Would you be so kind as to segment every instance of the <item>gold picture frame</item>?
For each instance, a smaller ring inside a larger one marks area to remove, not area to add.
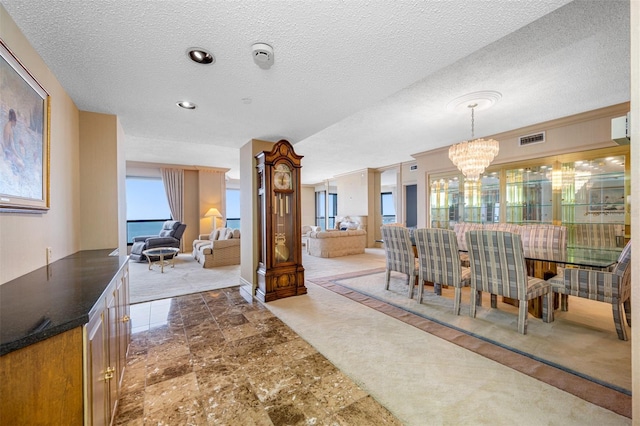
[[[2,40],[0,38],[0,212],[38,213],[47,211],[50,207],[50,96]]]

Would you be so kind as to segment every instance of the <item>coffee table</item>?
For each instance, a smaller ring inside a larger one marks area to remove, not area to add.
[[[153,264],[161,266],[161,273],[165,272],[164,271],[164,266],[171,264],[172,269],[175,265],[175,258],[179,252],[179,248],[162,247],[157,248],[149,249],[143,251],[142,254],[145,255],[149,263],[149,270],[151,270]],[[158,260],[152,261],[152,258],[158,257]],[[171,256],[171,258],[165,260],[165,257]]]

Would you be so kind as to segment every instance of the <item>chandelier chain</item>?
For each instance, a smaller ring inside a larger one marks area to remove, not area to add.
[[[475,108],[471,107],[471,140],[475,139],[474,138],[474,109]]]
[[[474,115],[474,111],[477,104],[472,104],[467,106],[471,109],[471,140],[474,140],[474,120],[475,122]]]

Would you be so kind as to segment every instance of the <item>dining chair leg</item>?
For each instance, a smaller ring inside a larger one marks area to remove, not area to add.
[[[617,333],[619,339],[624,341],[628,340],[627,332],[624,324],[622,320],[623,305],[621,302],[612,304],[613,317]]]
[[[426,282],[418,277],[418,284],[419,282],[418,289],[418,303],[421,304],[423,299],[423,294],[425,283]]]
[[[631,308],[630,299],[627,299],[624,303],[624,308],[626,320],[629,327],[631,327]]]
[[[522,334],[526,334],[527,329],[528,317],[528,305],[527,301],[519,300],[519,306],[518,327],[518,331]]]
[[[390,272],[392,272],[388,269],[387,268],[385,275],[386,282],[385,289],[385,290],[389,290],[390,278]]]
[[[560,302],[561,310],[564,311],[568,311],[568,295],[564,294],[561,294],[561,304]]]
[[[434,288],[434,294],[441,296],[442,294],[442,285],[434,282],[433,284]]]
[[[554,321],[554,311],[553,307],[554,299],[554,293],[551,291],[543,296],[542,305],[542,315],[543,321],[548,323]]]
[[[480,293],[480,292],[473,288],[471,288],[470,297],[470,317],[475,318],[476,314],[476,305],[478,297]],[[480,298],[481,300],[481,295]]]
[[[460,315],[460,310],[461,298],[462,288],[460,287],[455,287],[454,304],[454,311],[455,315]]]
[[[411,300],[413,297],[413,292],[415,284],[415,279],[416,277],[412,275],[408,275],[408,285],[409,287],[408,292],[408,296]]]
[[[495,309],[496,307],[497,309],[497,295],[493,294],[491,294],[491,307]]]

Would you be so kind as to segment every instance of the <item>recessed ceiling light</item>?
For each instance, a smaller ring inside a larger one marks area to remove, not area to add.
[[[191,102],[187,101],[180,101],[182,102],[178,102],[177,105],[182,108],[192,110],[197,108],[197,105]]]
[[[187,50],[188,57],[193,61],[200,64],[211,64],[215,62],[215,59],[211,53],[204,49],[200,48],[191,48]]]

